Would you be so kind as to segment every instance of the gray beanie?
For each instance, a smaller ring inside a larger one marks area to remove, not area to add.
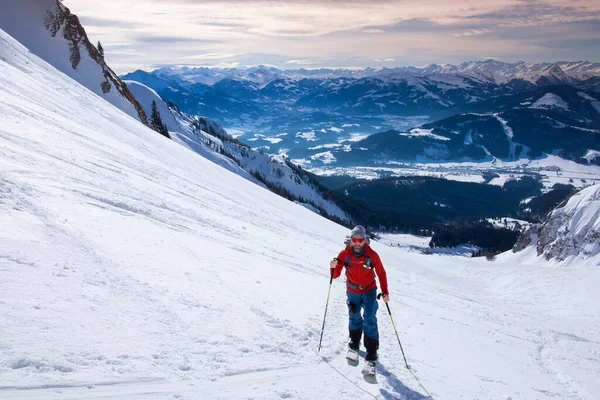
[[[356,225],[352,230],[350,236],[352,237],[356,235],[360,236],[366,239],[367,238],[366,231],[364,227],[360,225]]]

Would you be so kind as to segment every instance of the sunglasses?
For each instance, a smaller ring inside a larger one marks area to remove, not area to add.
[[[351,241],[353,243],[364,243],[365,241],[365,239],[363,238],[352,238]]]

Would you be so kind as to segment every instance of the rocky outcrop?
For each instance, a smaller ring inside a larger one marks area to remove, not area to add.
[[[564,205],[557,208],[549,215],[546,223],[533,225],[523,233],[514,247],[512,252],[518,252],[534,245],[538,256],[542,256],[547,260],[563,261],[569,258],[580,259],[588,259],[594,257],[600,258],[600,185],[595,185],[584,189],[574,195]]]
[[[71,13],[69,9],[62,4],[59,0],[56,0],[56,4],[45,12],[44,19],[44,24],[53,38],[60,33],[69,42],[70,54],[70,60],[72,68],[76,69],[81,61],[82,56],[81,51],[87,51],[90,57],[101,67],[105,80],[100,83],[101,91],[105,94],[112,90],[113,87],[128,101],[133,105],[141,122],[148,126],[148,119],[142,107],[131,92],[120,78],[107,65],[103,57],[98,50],[90,41],[86,33],[77,16]]]

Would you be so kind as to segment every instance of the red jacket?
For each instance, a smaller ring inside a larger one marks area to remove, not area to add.
[[[389,294],[388,289],[386,272],[383,266],[379,256],[368,244],[365,244],[365,250],[361,256],[357,256],[350,250],[350,245],[341,251],[337,256],[338,262],[333,272],[333,279],[337,278],[341,275],[342,271],[345,267],[346,258],[350,255],[350,264],[346,272],[347,282],[347,290],[356,293],[362,293],[377,286],[375,279],[376,275],[379,280],[382,293]],[[370,257],[374,270],[368,266],[364,265],[366,257]],[[348,282],[360,286],[365,288],[354,288],[350,286]]]

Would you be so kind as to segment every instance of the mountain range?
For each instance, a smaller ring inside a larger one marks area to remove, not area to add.
[[[328,160],[335,159],[339,165],[367,165],[403,162],[477,161],[535,159],[553,153],[564,159],[576,161],[580,163],[600,165],[600,102],[595,97],[572,86],[562,85],[558,86],[546,86],[514,95],[495,98],[473,105],[474,112],[459,114],[406,131],[389,131],[375,134],[346,146],[330,149],[331,155]]]
[[[532,167],[549,179],[565,170],[578,172],[565,175],[564,183],[573,183],[573,179],[596,180],[598,170],[568,167],[560,160],[569,160],[585,166],[597,166],[600,162],[600,64],[585,61],[534,64],[522,62],[510,63],[487,60],[453,65],[432,65],[422,68],[409,67],[355,70],[333,69],[303,70],[284,70],[263,66],[245,69],[179,68],[162,68],[151,72],[137,71],[123,76],[154,88],[162,98],[177,104],[186,113],[208,115],[243,142],[270,153],[283,154],[310,171],[325,174],[383,177],[394,175],[421,174],[437,162],[435,176],[455,176],[457,166],[471,164],[470,180],[483,182],[486,169],[507,177],[523,174],[522,163],[533,163]]]
[[[468,75],[497,83],[502,83],[515,79],[521,79],[536,83],[545,77],[550,78],[585,80],[600,75],[600,62],[581,61],[575,62],[561,61],[553,63],[534,63],[524,62],[508,63],[490,59],[486,60],[465,62],[457,65],[445,64],[432,64],[425,67],[408,67],[349,69],[342,68],[332,69],[328,68],[312,69],[282,69],[264,65],[246,68],[220,68],[183,66],[179,67],[165,67],[152,71],[158,76],[167,78],[176,75],[189,82],[206,84],[211,86],[223,80],[249,81],[263,87],[276,80],[283,78],[298,80],[306,78],[324,79],[337,78],[350,78],[357,79],[372,77],[393,79],[408,76],[426,76],[455,74]]]
[[[600,63],[582,62],[573,63],[563,62],[550,64],[508,63],[489,60],[457,65],[431,65],[425,68],[410,67],[354,70],[341,69],[297,70],[284,70],[263,66],[245,69],[234,68],[230,69],[171,67],[148,72],[140,70],[121,76],[125,79],[139,81],[154,89],[166,99],[179,105],[184,112],[212,117],[227,128],[250,125],[263,133],[282,133],[286,126],[280,119],[292,120],[311,112],[322,112],[330,115],[342,115],[350,119],[368,116],[377,118],[382,122],[389,122],[391,116],[425,116],[432,119],[467,111],[471,104],[494,97],[513,94],[543,86],[565,84],[574,85],[582,89],[595,90],[600,72]]]

